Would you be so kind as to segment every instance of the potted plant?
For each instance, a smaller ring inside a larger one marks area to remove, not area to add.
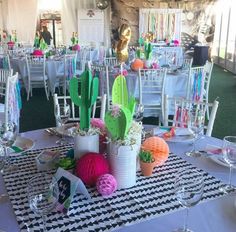
[[[133,116],[136,103],[134,97],[128,97],[128,92],[126,84],[126,80],[124,76],[120,75],[115,79],[112,90],[112,101],[113,105],[110,110],[106,112],[105,119],[105,123],[108,133],[109,140],[108,147],[108,158],[110,165],[111,169],[111,173],[117,181],[117,185],[118,189],[128,188],[134,186],[136,182],[136,172],[137,158],[138,154],[141,144],[141,140],[142,124],[133,121]]]
[[[90,121],[91,119],[91,112],[93,104],[95,103],[98,95],[98,91],[99,79],[96,77],[92,77],[92,73],[88,70],[85,70],[81,75],[79,79],[75,77],[70,80],[70,96],[75,105],[79,106],[80,122],[79,129],[75,131],[74,136],[74,151],[75,159],[79,158],[84,154],[88,152],[99,152],[99,129],[91,127]]]
[[[140,162],[141,171],[144,176],[151,176],[153,171],[153,169],[155,165],[155,160],[152,155],[150,151],[141,150],[139,154]]]

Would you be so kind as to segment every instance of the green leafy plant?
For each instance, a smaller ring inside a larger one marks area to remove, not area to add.
[[[155,159],[153,157],[150,151],[141,150],[139,154],[139,157],[141,161],[148,163],[153,163]]]

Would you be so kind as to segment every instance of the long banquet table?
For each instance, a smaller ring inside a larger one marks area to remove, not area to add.
[[[236,205],[235,207],[236,194],[231,194],[226,196],[199,204],[196,206],[190,209],[189,223],[189,227],[195,231],[214,232],[236,232]],[[162,232],[173,231],[174,229],[183,225],[184,215],[184,210],[178,210],[178,211],[146,221],[128,226],[123,226],[115,230],[118,231],[127,232],[138,231],[158,231]],[[211,159],[203,157],[198,158],[186,157],[183,153],[190,149],[191,145],[187,143],[169,143],[170,149],[171,151],[189,162],[202,169],[224,182],[228,180],[229,169],[214,162]],[[16,232],[20,231],[10,202],[8,201],[0,204],[0,229],[9,232]],[[32,139],[35,143],[34,149],[56,146],[55,143],[58,138],[50,135],[41,129],[20,134],[21,136]],[[201,150],[205,148],[206,144],[209,144],[221,146],[222,141],[218,139],[210,137],[206,137],[197,142],[197,148],[201,149]],[[2,175],[0,177],[0,193],[2,194],[6,191],[3,180]],[[234,173],[232,177],[233,182],[236,186],[236,173]]]

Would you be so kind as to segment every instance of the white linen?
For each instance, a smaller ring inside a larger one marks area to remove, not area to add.
[[[189,222],[189,227],[195,231],[213,232],[235,232],[236,224],[236,210],[234,205],[234,201],[236,197],[236,193],[232,195],[200,204],[190,209]],[[170,214],[130,226],[125,226],[115,231],[126,232],[133,232],[152,231],[169,232],[183,225],[185,212],[182,210]],[[192,163],[196,166],[206,171],[225,182],[229,181],[228,180],[229,169],[226,167],[218,165],[211,160],[203,157],[197,158],[187,157],[183,153],[191,149],[190,144],[169,143],[170,150],[185,159]],[[10,202],[0,204],[0,226],[1,230],[18,232],[19,228],[14,215]],[[38,130],[22,133],[22,136],[32,139],[35,143],[34,149],[43,148],[50,146],[55,146],[55,143],[58,138],[55,136],[51,136],[42,130]],[[206,144],[211,144],[221,146],[222,141],[214,138],[206,137],[203,139],[198,141],[196,145],[199,150],[203,149]],[[6,192],[5,189],[2,176],[0,174],[0,193]],[[236,173],[233,173],[232,179],[234,184],[236,185]]]
[[[32,45],[34,40],[36,27],[37,18],[38,0],[26,0],[22,1],[21,5],[19,0],[8,0],[5,15],[6,24],[4,28],[7,28],[9,34],[11,34],[12,30],[16,30],[17,34],[18,41],[26,42],[30,42]]]

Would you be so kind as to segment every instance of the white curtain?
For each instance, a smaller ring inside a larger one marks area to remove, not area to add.
[[[62,21],[63,39],[63,43],[66,45],[71,45],[71,41],[70,40],[73,32],[77,32],[78,30],[78,19],[77,14],[79,9],[96,9],[96,0],[61,0],[62,2],[62,6],[61,17]],[[104,12],[105,14],[105,38],[104,44],[109,47],[110,43],[110,3],[109,6]]]
[[[18,39],[18,41],[23,42],[28,42],[33,43],[35,35],[36,25],[37,16],[38,0],[7,0],[7,8],[6,12],[7,14],[5,17],[6,22],[4,26],[5,26],[9,34],[11,34],[12,30],[16,30]]]

